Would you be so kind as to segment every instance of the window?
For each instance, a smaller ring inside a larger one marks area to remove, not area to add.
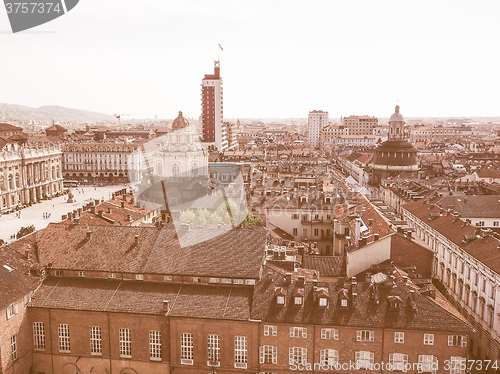
[[[434,334],[424,334],[424,345],[434,345]]]
[[[298,234],[298,229],[297,228],[293,228],[293,236],[297,236]]]
[[[164,281],[169,282],[171,282],[173,278],[171,277],[173,276],[164,276]]]
[[[17,302],[15,302],[11,304],[7,307],[7,319],[9,319],[13,317],[14,315],[18,313],[18,307]]]
[[[149,338],[150,356],[150,360],[155,361],[161,361],[161,335],[160,331],[156,331],[153,330],[149,331]]]
[[[91,355],[102,355],[102,345],[101,332],[101,328],[99,327],[90,327],[90,349]]]
[[[260,363],[273,364],[277,364],[277,347],[268,345],[264,345],[259,347],[259,351]]]
[[[467,345],[467,336],[457,335],[449,335],[448,338],[448,346],[457,346],[466,347]]]
[[[34,350],[45,350],[45,341],[44,326],[43,322],[34,322],[33,325]]]
[[[348,307],[348,300],[346,299],[341,299],[341,307]]]
[[[196,283],[200,283],[202,282],[202,278],[198,277],[193,277],[193,282]]]
[[[138,280],[144,280],[144,275],[142,274],[136,274],[135,279]]]
[[[123,358],[131,358],[131,342],[130,329],[121,328],[123,329],[119,329],[119,341],[120,357]]]
[[[69,325],[67,324],[59,324],[58,327],[58,335],[59,351],[62,352],[70,352],[70,344]]]
[[[210,278],[209,281],[211,283],[219,283],[219,278]]]
[[[247,368],[248,353],[247,350],[247,338],[244,336],[235,336],[234,343],[234,358],[235,368]]]
[[[228,278],[222,278],[222,283],[225,284],[232,284],[232,279]]]
[[[294,297],[294,304],[297,305],[302,305],[303,303],[303,297],[301,296],[298,296]]]
[[[419,355],[418,360],[418,372],[421,373],[436,373],[438,368],[438,363],[437,358],[432,355]]]
[[[322,328],[321,331],[321,339],[327,339],[338,340],[339,338],[338,331],[337,329],[329,328]]]
[[[338,350],[330,349],[321,349],[320,352],[320,364],[323,366],[327,366],[332,367],[336,365],[339,361],[339,352]]]
[[[189,333],[182,333],[181,336],[181,364],[186,364],[193,365],[193,334]]]
[[[117,278],[116,277],[116,274],[114,273],[108,273],[108,278],[113,279]]]
[[[408,363],[408,356],[407,354],[397,353],[391,353],[393,354],[389,354],[389,362],[390,366],[393,371],[406,371],[406,366]]]
[[[290,337],[307,338],[307,328],[301,327],[290,327]]]
[[[303,365],[307,363],[307,349],[302,347],[292,347],[290,348],[289,349],[289,365]]]
[[[374,362],[374,352],[364,351],[356,351],[355,353],[355,357],[357,368],[362,369],[369,369],[373,366]]]
[[[450,365],[450,374],[465,374],[466,364],[466,358],[461,357],[457,356],[451,356]]]
[[[244,284],[244,280],[242,279],[234,279],[234,282],[232,283],[239,285]]]
[[[277,336],[277,326],[268,325],[264,325],[264,336]]]
[[[286,304],[285,303],[285,297],[283,296],[277,296],[277,304],[282,305]]]
[[[13,335],[11,338],[11,347],[12,361],[15,361],[17,358],[17,339],[16,335]]]
[[[404,332],[395,332],[394,335],[394,343],[404,344]]]
[[[79,271],[78,274],[79,277],[85,277],[85,272],[83,271]]]
[[[220,339],[218,335],[209,334],[207,338],[208,361],[208,365],[217,366],[219,366],[220,362]]]
[[[62,277],[63,275],[63,271],[61,270],[55,270],[55,276],[58,277]]]
[[[357,333],[357,341],[374,341],[374,331],[366,330],[358,330]]]

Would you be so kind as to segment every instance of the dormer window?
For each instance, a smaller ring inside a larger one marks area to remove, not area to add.
[[[398,296],[389,296],[388,298],[389,304],[391,309],[399,309],[402,307],[403,303],[402,299]]]
[[[283,296],[277,296],[277,304],[280,305],[285,305],[285,297]]]
[[[346,299],[341,299],[341,307],[346,308],[348,307],[348,300]]]
[[[294,304],[297,305],[302,305],[303,303],[303,297],[299,296],[295,296],[297,297],[294,297]]]
[[[281,287],[276,287],[274,293],[276,297],[276,301],[277,305],[284,306],[286,302],[286,294],[283,288]]]
[[[324,297],[320,297],[322,298],[319,298],[319,306],[322,307],[327,307],[328,305],[328,299]]]

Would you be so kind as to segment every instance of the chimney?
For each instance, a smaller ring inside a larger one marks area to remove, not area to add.
[[[86,233],[86,240],[90,240],[92,235],[92,231],[88,230]]]
[[[25,256],[28,260],[30,257],[30,251],[31,250],[27,249],[25,251]]]
[[[108,213],[112,213],[112,211],[111,207],[108,207]]]
[[[135,245],[138,245],[139,243],[139,235],[135,235],[134,237],[135,241]]]
[[[72,212],[68,212],[68,219],[70,219],[70,221],[73,217],[73,213]]]
[[[103,210],[101,209],[98,210],[98,215],[102,217],[103,215]]]
[[[121,208],[125,208],[125,201],[121,201]]]
[[[374,236],[374,241],[375,241],[379,240],[379,236],[381,236],[377,233],[375,233]]]
[[[290,284],[291,282],[292,274],[290,273],[286,273],[285,278],[285,282],[286,284]]]
[[[355,224],[355,245],[358,246],[360,238],[361,219],[359,218],[357,218]]]
[[[169,300],[163,300],[162,307],[162,312],[164,313],[168,313],[169,311],[169,304],[170,304]]]
[[[91,213],[95,214],[96,213],[96,209],[95,206],[91,206],[90,210],[91,212]]]
[[[300,276],[299,275],[298,280],[296,284],[297,287],[304,287],[305,283],[305,276]]]
[[[132,196],[130,200],[130,204],[134,205],[135,204],[135,200],[133,196]]]
[[[77,225],[80,224],[80,219],[79,217],[75,217],[73,220],[73,224]]]
[[[133,215],[129,214],[128,213],[127,218],[129,222],[132,221],[132,216]]]

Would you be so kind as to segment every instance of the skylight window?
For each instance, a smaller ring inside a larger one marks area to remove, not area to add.
[[[12,272],[14,269],[7,265],[3,265],[3,266],[7,271]]]

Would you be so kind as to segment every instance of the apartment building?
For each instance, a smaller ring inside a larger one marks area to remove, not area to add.
[[[349,129],[349,135],[373,135],[373,131],[378,125],[378,118],[370,116],[351,116],[347,117],[343,117],[342,124]]]

